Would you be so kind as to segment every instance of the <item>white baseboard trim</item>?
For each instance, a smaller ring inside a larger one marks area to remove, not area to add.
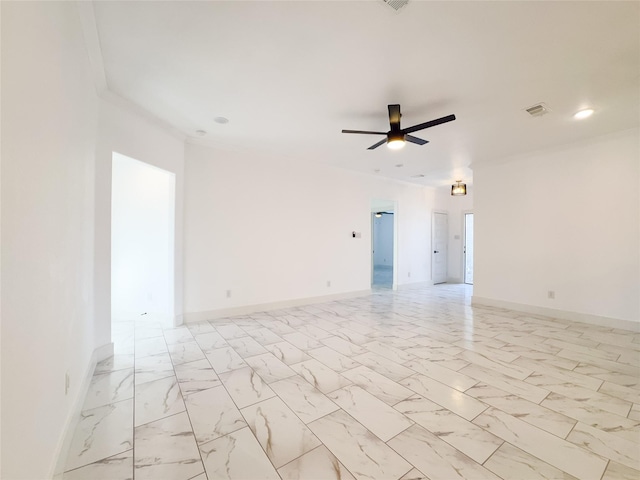
[[[95,369],[97,363],[114,355],[114,343],[109,343],[95,349],[87,366],[82,382],[74,400],[72,408],[68,416],[60,439],[55,462],[50,477],[56,480],[60,480],[63,474],[74,433],[79,420],[82,409]]]
[[[584,323],[612,328],[617,328],[636,332],[640,332],[640,322],[606,317],[576,312],[510,302],[482,297],[472,296],[472,306],[485,306],[502,308],[555,318]]]
[[[432,281],[431,280],[428,280],[424,281],[420,281],[408,283],[399,284],[397,287],[397,290],[406,290],[416,288],[432,286],[434,285]]]
[[[185,313],[183,316],[185,323],[195,323],[208,320],[212,320],[237,315],[246,315],[257,312],[268,311],[327,302],[359,297],[371,294],[371,289],[366,290],[342,293],[323,296],[303,298],[262,304],[258,304],[235,307],[224,309]]]

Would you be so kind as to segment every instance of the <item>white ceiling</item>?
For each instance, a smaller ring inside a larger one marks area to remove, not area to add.
[[[637,126],[640,118],[640,2],[427,2],[413,0],[397,13],[380,0],[370,1],[330,1],[96,2],[93,7],[108,88],[192,137],[199,128],[208,132],[200,141],[223,148],[257,150],[427,185],[444,185],[458,178],[471,183],[470,164],[497,161],[505,157]],[[401,103],[403,128],[454,113],[458,120],[413,134],[431,142],[424,146],[410,144],[397,152],[383,146],[371,152],[365,149],[382,137],[342,134],[340,129],[388,130],[387,103]],[[544,117],[532,118],[522,109],[544,101],[552,111]],[[571,114],[588,105],[597,111],[588,120],[574,121]],[[218,115],[231,119],[226,126],[213,122]],[[424,178],[409,178],[422,173]]]

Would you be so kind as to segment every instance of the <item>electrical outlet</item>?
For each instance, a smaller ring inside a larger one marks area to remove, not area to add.
[[[327,287],[331,287],[331,282],[329,279],[327,282]]]
[[[555,291],[550,290],[549,292],[548,290],[548,299],[555,299]]]
[[[231,298],[231,290],[226,290],[226,298]]]
[[[70,376],[68,372],[66,372],[65,375],[65,395],[67,395],[70,388]]]

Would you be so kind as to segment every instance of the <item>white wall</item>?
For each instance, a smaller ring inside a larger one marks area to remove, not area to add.
[[[435,189],[435,203],[437,211],[448,213],[448,252],[447,265],[448,275],[447,282],[452,283],[464,283],[464,213],[473,211],[474,194],[473,185],[467,183],[467,196],[451,196],[451,185],[439,187]]]
[[[177,322],[181,322],[183,286],[182,278],[183,270],[183,186],[184,164],[184,140],[170,133],[161,126],[146,118],[109,101],[100,99],[99,110],[98,139],[96,149],[96,248],[95,256],[96,284],[96,316],[100,330],[98,334],[100,341],[110,338],[111,304],[111,196],[112,154],[115,152],[175,174],[174,296],[174,313]]]
[[[112,316],[128,317],[149,314],[161,319],[170,321],[168,326],[172,325],[174,314],[173,297],[174,257],[175,174],[114,152],[113,157],[112,195],[112,263],[111,294]]]
[[[397,278],[399,284],[430,280],[429,236],[430,228],[429,212],[433,204],[432,192],[428,189],[326,167],[308,165],[301,162],[262,157],[248,152],[229,152],[198,145],[186,145],[185,159],[185,313],[195,319],[194,313],[350,292],[369,290],[371,275],[371,199],[384,198],[397,202],[398,246]],[[354,230],[361,233],[361,238],[351,238]],[[226,290],[231,290],[231,298],[226,297]]]
[[[638,220],[640,205],[638,190],[640,155],[638,130],[631,130],[518,158],[498,165],[474,166],[475,201],[475,275],[474,298],[488,299],[623,320],[640,321],[640,229]],[[547,298],[548,290],[555,290],[555,301]]]
[[[394,253],[393,244],[394,232],[393,228],[394,224],[394,214],[384,214],[376,219],[375,214],[372,218],[373,222],[373,233],[374,237],[373,242],[374,250],[373,261],[375,266],[393,266],[393,257]]]
[[[2,2],[2,228],[2,346],[2,479],[45,479],[52,473],[64,429],[80,391],[79,387],[94,349],[93,280],[94,160],[97,102],[75,3],[69,2]],[[72,378],[69,394],[65,396],[64,377],[67,370]]]

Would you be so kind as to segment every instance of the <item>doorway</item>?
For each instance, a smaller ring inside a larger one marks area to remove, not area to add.
[[[473,285],[473,237],[474,213],[464,213],[464,244],[463,248],[464,256],[464,283]]]
[[[432,280],[434,284],[444,283],[447,281],[448,263],[448,214],[443,212],[433,212],[432,235]]]
[[[372,265],[373,272],[372,277],[372,286],[380,288],[393,288],[394,256],[394,213],[387,211],[380,211],[378,212],[372,212]]]
[[[112,322],[153,322],[163,327],[173,327],[174,308],[175,174],[154,166],[114,152],[112,158],[111,263],[111,296]]]

